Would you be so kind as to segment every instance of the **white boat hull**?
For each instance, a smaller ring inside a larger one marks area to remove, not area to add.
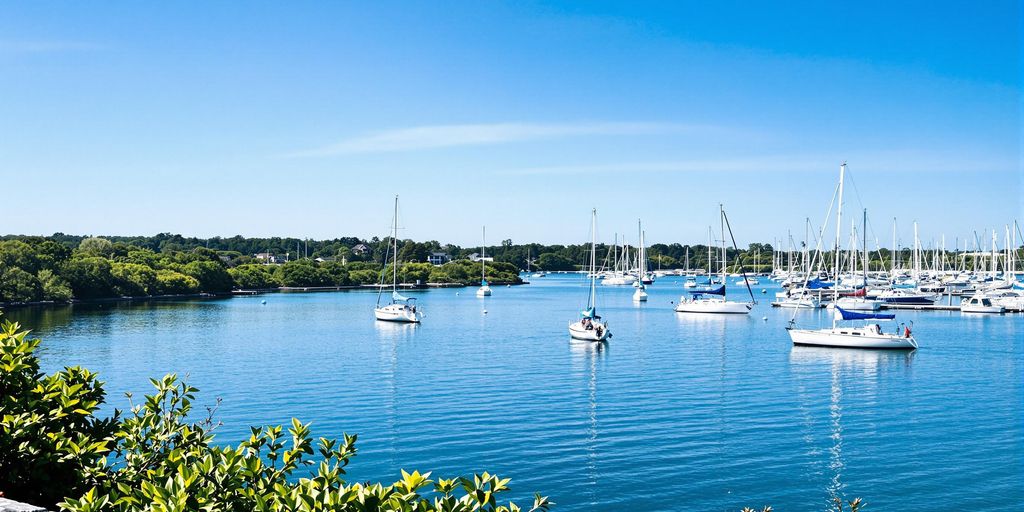
[[[606,278],[601,281],[601,284],[605,286],[631,286],[637,281],[633,278],[613,277],[609,277],[611,278]]]
[[[478,297],[482,297],[489,296],[492,294],[492,289],[488,286],[482,286],[477,290],[476,294]]]
[[[781,299],[772,303],[773,306],[778,307],[794,309],[815,309],[821,306],[817,298],[812,297],[792,298]]]
[[[917,349],[917,343],[913,336],[906,337],[893,334],[871,332],[869,328],[832,328],[819,330],[787,329],[793,343],[797,345],[874,349]]]
[[[374,309],[375,318],[379,321],[406,323],[420,323],[422,316],[421,312],[412,309],[406,306],[399,304],[393,304]]]
[[[1005,308],[1002,306],[993,305],[989,306],[977,305],[961,305],[960,310],[963,313],[974,313],[997,314],[1001,314],[1005,312]]]
[[[738,314],[748,314],[752,308],[751,304],[747,303],[728,301],[720,299],[704,299],[690,300],[683,297],[675,308],[675,312],[690,313]]]
[[[569,330],[570,336],[574,339],[586,341],[599,342],[604,341],[611,336],[606,324],[598,322],[592,322],[590,330],[585,327],[581,320],[569,325]]]
[[[836,303],[842,309],[850,311],[880,311],[883,301],[879,300],[858,298],[843,297],[838,299]]]
[[[644,302],[648,300],[648,295],[645,291],[641,289],[637,289],[633,295],[633,300],[637,302]]]

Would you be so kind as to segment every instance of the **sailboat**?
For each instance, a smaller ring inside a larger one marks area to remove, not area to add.
[[[398,293],[397,271],[398,265],[397,251],[398,205],[398,198],[396,194],[395,199],[393,228],[392,235],[392,244],[388,249],[388,253],[392,254],[393,278],[391,300],[389,304],[381,306],[381,300],[384,288],[384,278],[389,254],[385,254],[385,266],[382,270],[376,306],[374,310],[375,318],[380,321],[407,323],[419,323],[422,318],[422,312],[417,309],[415,298],[406,297]]]
[[[910,326],[906,326],[902,332],[884,333],[878,323],[868,323],[861,327],[841,326],[839,322],[857,320],[894,320],[896,315],[876,312],[863,312],[849,311],[836,304],[834,308],[832,327],[816,330],[795,328],[795,319],[791,319],[786,329],[795,345],[810,345],[855,348],[882,349],[915,349],[919,346],[911,333]],[[841,237],[841,226],[844,182],[846,166],[845,161],[840,168],[836,223],[835,262],[833,267],[838,277]],[[838,287],[833,287],[833,304],[838,302]]]
[[[638,258],[638,278],[635,283],[636,289],[632,297],[634,302],[646,302],[648,298],[646,290],[646,285],[644,281],[645,274],[647,270],[647,266],[645,257],[646,253],[644,243],[644,235],[640,221],[638,220],[639,241]]]
[[[484,297],[489,296],[493,293],[486,279],[486,249],[485,245],[486,229],[484,226],[483,230],[483,234],[481,250],[481,285],[475,294],[479,297]]]
[[[720,219],[722,226],[721,269],[721,283],[718,287],[712,286],[688,290],[691,297],[682,296],[675,308],[675,312],[696,313],[737,314],[748,314],[752,308],[754,299],[748,283],[747,287],[751,297],[751,302],[739,302],[726,300],[726,285],[725,287],[727,255],[724,235],[726,219],[724,209],[720,204]],[[745,271],[742,277],[746,278]]]
[[[895,320],[895,314],[887,313],[849,311],[835,306],[832,327],[818,330],[796,329],[792,320],[786,329],[795,345],[807,345],[852,348],[881,349],[915,349],[919,347],[911,331],[911,326],[904,326],[901,333],[899,329],[892,333],[884,333],[879,324],[869,322],[859,327],[841,326],[839,322],[857,320]]]
[[[612,336],[606,324],[596,312],[596,284],[597,280],[596,263],[596,209],[593,209],[591,230],[592,238],[592,244],[589,272],[588,276],[590,280],[587,307],[580,312],[580,320],[569,324],[569,334],[574,339],[596,342],[603,342]]]

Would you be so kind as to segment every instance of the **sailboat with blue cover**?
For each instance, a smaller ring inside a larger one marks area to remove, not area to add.
[[[415,298],[406,297],[398,292],[397,272],[398,264],[397,252],[398,206],[398,196],[396,195],[395,200],[393,229],[392,234],[392,241],[385,256],[385,266],[381,273],[381,278],[378,288],[377,302],[374,310],[375,318],[379,321],[406,323],[419,323],[422,318],[422,312],[418,310]],[[386,264],[389,256],[392,256],[393,278],[391,297],[391,302],[382,306],[382,298],[385,287],[383,282],[386,274]]]
[[[786,329],[795,345],[806,345],[851,348],[878,349],[916,349],[918,345],[911,332],[911,325],[903,326],[890,333],[884,332],[877,320],[895,321],[895,314],[875,312],[861,312],[844,309],[838,300],[838,288],[833,285],[833,319],[831,328],[817,329],[795,329],[795,318],[791,319]],[[841,225],[843,201],[843,185],[846,167],[845,161],[840,168],[836,222],[835,260],[833,268],[838,279],[841,233]],[[842,322],[857,321],[867,321],[863,326],[851,326]]]
[[[596,342],[603,342],[612,336],[606,322],[602,322],[602,318],[596,313],[596,284],[597,280],[596,263],[596,208],[592,212],[592,247],[588,277],[590,281],[587,307],[580,312],[580,319],[570,324],[569,329],[570,336],[574,339]]]
[[[850,311],[835,306],[832,327],[814,330],[804,329],[796,329],[792,320],[787,329],[793,343],[799,345],[875,349],[899,349],[910,350],[918,348],[918,344],[911,331],[911,325],[901,325],[891,333],[884,332],[877,320],[895,321],[895,314],[887,313]],[[862,326],[852,326],[842,322],[857,321],[867,321]]]
[[[751,302],[741,302],[726,300],[726,276],[727,254],[725,240],[726,219],[724,209],[720,204],[720,218],[722,225],[721,267],[721,284],[715,285],[712,278],[707,286],[697,287],[687,290],[689,297],[684,295],[675,306],[675,311],[681,313],[741,314],[748,314],[755,303],[745,272],[742,275],[751,299]],[[709,259],[709,270],[711,264]]]

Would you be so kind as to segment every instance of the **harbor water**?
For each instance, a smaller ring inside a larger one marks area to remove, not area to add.
[[[314,435],[332,437],[358,432],[358,453],[350,467],[350,480],[396,480],[400,469],[427,471],[445,477],[488,471],[512,478],[510,498],[528,505],[535,491],[550,496],[557,510],[737,510],[770,504],[777,510],[826,510],[834,497],[862,497],[872,510],[1017,510],[1024,499],[1024,315],[968,315],[953,311],[897,311],[898,321],[912,322],[921,348],[913,352],[793,347],[784,328],[793,317],[800,326],[827,326],[828,311],[772,309],[769,304],[777,284],[753,285],[757,303],[750,315],[701,315],[674,313],[672,305],[684,291],[681,278],[662,278],[648,288],[649,302],[633,304],[633,287],[601,287],[598,311],[608,322],[614,338],[602,345],[570,341],[566,328],[586,302],[588,288],[580,275],[549,275],[526,286],[494,287],[493,297],[477,298],[472,288],[415,291],[426,317],[420,326],[374,322],[374,292],[286,293],[224,299],[16,310],[5,312],[44,340],[39,353],[47,373],[74,364],[98,371],[108,390],[107,411],[128,406],[123,392],[147,393],[150,378],[176,371],[200,389],[199,406],[222,398],[216,442],[237,443],[248,436],[250,425],[285,423],[293,417],[312,422]],[[747,290],[729,280],[729,298],[743,301]]]

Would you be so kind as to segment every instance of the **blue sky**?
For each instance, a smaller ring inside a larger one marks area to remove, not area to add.
[[[848,161],[855,192],[848,194],[847,210],[868,208],[878,241],[888,246],[893,216],[906,242],[916,219],[926,242],[1004,226],[1022,216],[1021,115],[1022,12],[1017,1],[972,3],[934,2],[811,2],[772,6],[746,2],[682,3],[185,2],[5,2],[0,5],[0,175],[7,191],[0,207],[0,233],[149,234],[168,231],[191,235],[372,236],[387,233],[392,195],[401,194],[404,236],[473,245],[484,223],[492,240],[574,242],[587,237],[589,208],[598,207],[601,238],[635,231],[636,218],[644,218],[649,241],[701,242],[724,202],[740,244],[803,232],[804,217],[822,221],[843,160]]]

